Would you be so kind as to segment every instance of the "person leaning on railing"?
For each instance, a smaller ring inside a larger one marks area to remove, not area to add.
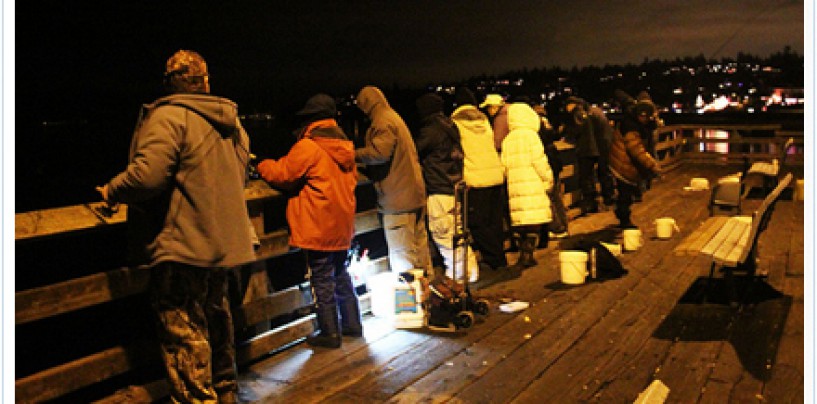
[[[238,390],[232,317],[227,297],[227,281],[231,268],[254,261],[253,238],[244,193],[250,156],[248,137],[237,118],[237,105],[228,99],[211,95],[207,66],[203,58],[195,51],[179,50],[166,63],[165,84],[171,94],[143,107],[131,144],[129,163],[125,170],[97,189],[108,204],[127,203],[131,264],[151,269],[150,295],[158,318],[158,337],[170,387],[171,401],[176,402],[228,403],[237,401]]]
[[[306,258],[308,276],[315,295],[318,332],[307,337],[309,345],[333,348],[339,348],[342,342],[341,335],[361,337],[363,332],[358,302],[346,263],[347,253],[353,237],[356,201],[355,192],[357,181],[354,146],[336,122],[337,109],[334,100],[326,94],[317,94],[309,99],[304,107],[297,113],[303,125],[297,132],[297,141],[287,155],[277,160],[268,159],[260,162],[257,169],[262,178],[273,186],[286,189],[292,196],[288,200],[286,214],[290,229],[289,244],[302,250]]]

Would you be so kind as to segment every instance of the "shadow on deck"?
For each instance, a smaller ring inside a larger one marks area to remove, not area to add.
[[[708,192],[691,192],[682,190],[692,177],[706,177],[712,183],[728,169],[715,166],[687,165],[673,172],[646,193],[643,202],[634,206],[633,219],[646,235],[643,248],[619,257],[629,274],[619,279],[568,287],[560,283],[558,251],[579,239],[596,238],[620,242],[620,234],[613,229],[616,220],[610,211],[574,219],[570,224],[571,239],[553,243],[535,254],[540,264],[514,279],[499,272],[483,273],[473,293],[491,301],[491,313],[466,331],[448,334],[417,330],[396,330],[382,319],[366,316],[364,339],[345,338],[340,350],[314,349],[301,342],[241,369],[242,400],[249,401],[299,403],[438,402],[486,403],[523,402],[631,402],[656,378],[671,389],[666,402],[786,402],[803,400],[803,203],[783,197],[759,243],[759,270],[769,275],[757,282],[741,307],[728,306],[719,278],[705,289],[710,260],[705,256],[676,256],[672,249],[708,217]],[[675,218],[682,230],[667,241],[654,238],[654,219],[667,216]],[[496,309],[500,300],[508,298],[530,302],[531,307],[521,313],[505,314]],[[749,213],[759,202],[750,196],[743,211]],[[508,253],[509,262],[515,262],[516,253]]]

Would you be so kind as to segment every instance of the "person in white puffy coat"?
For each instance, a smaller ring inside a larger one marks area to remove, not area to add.
[[[506,172],[511,222],[516,237],[520,237],[520,252],[519,259],[514,267],[522,269],[537,265],[533,253],[538,243],[542,226],[546,226],[552,219],[549,199],[547,193],[553,186],[553,174],[538,133],[541,120],[534,110],[529,105],[522,103],[514,103],[509,106],[508,117],[509,132],[502,144],[501,160]]]

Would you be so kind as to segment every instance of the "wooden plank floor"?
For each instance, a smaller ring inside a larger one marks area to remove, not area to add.
[[[303,342],[241,369],[242,401],[255,402],[308,403],[319,402],[344,403],[508,403],[631,402],[656,378],[669,387],[668,403],[797,402],[803,401],[803,203],[784,199],[779,202],[767,230],[760,239],[760,269],[769,276],[754,286],[744,305],[733,309],[721,297],[721,282],[714,282],[705,304],[702,298],[710,263],[705,256],[677,256],[672,250],[707,219],[708,192],[683,191],[691,177],[707,177],[711,182],[730,172],[728,168],[692,165],[671,172],[644,195],[644,201],[634,206],[633,220],[645,234],[644,247],[619,257],[630,273],[619,279],[565,288],[559,281],[558,251],[581,237],[620,241],[620,234],[611,227],[617,222],[610,211],[574,219],[570,224],[571,238],[537,251],[538,266],[526,270],[519,278],[508,278],[498,273],[484,273],[473,294],[492,300],[492,312],[467,331],[450,334],[394,329],[378,318],[366,317],[364,339],[344,338],[342,349],[313,349]],[[677,219],[681,231],[668,240],[656,240],[653,220],[667,216]],[[501,297],[531,302],[530,309],[514,314],[503,314],[497,309]],[[761,201],[749,199],[743,207],[746,215]],[[508,253],[510,263],[516,260],[516,253]]]

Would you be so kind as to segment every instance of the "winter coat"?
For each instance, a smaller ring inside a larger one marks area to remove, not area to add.
[[[504,170],[498,154],[494,145],[494,138],[492,129],[487,117],[474,106],[466,104],[458,108],[452,113],[451,118],[457,126],[460,132],[462,148],[465,156],[463,177],[466,183],[471,187],[482,188],[500,185],[504,183]]]
[[[463,153],[460,141],[460,135],[458,129],[451,119],[445,116],[440,111],[422,118],[422,125],[416,138],[415,142],[420,161],[428,195],[438,194],[453,195],[455,184],[463,179]]]
[[[289,190],[294,194],[288,201],[286,214],[290,229],[289,245],[309,250],[330,251],[347,250],[350,246],[354,231],[354,223],[356,202],[355,189],[357,182],[357,173],[354,158],[354,146],[332,118],[313,122],[305,131],[286,156],[278,160],[264,160],[258,166],[258,171],[264,180],[275,186]]]
[[[371,124],[365,135],[365,147],[355,150],[355,160],[366,165],[366,173],[373,182],[378,198],[378,209],[381,213],[388,214],[409,212],[425,206],[426,191],[416,149],[409,130],[402,119],[390,106],[382,92],[375,87],[367,86],[362,89],[357,98],[357,106],[371,119]]]
[[[502,145],[501,159],[506,171],[507,176],[510,213],[512,226],[532,225],[552,222],[552,218],[549,199],[547,193],[553,186],[554,181],[551,169],[538,133],[541,118],[527,104],[519,103],[510,104],[508,116],[509,132]]]
[[[572,117],[569,119],[565,129],[565,136],[575,145],[576,155],[579,158],[596,157],[606,155],[609,150],[609,144],[612,138],[612,129],[603,112],[599,109],[583,102],[572,111]]]
[[[227,99],[207,94],[173,94],[143,107],[131,144],[127,169],[107,183],[109,201],[127,203],[130,247],[129,258],[133,264],[150,267],[162,262],[174,262],[201,267],[218,267],[239,265],[255,260],[252,244],[253,235],[244,196],[249,155],[249,140],[237,117],[237,105]]]
[[[508,122],[508,110],[509,104],[503,104],[500,108],[493,120],[492,127],[494,134],[494,144],[496,149],[500,151],[502,147],[502,143],[504,139],[507,135],[509,131]]]
[[[637,128],[631,125],[626,126],[622,125],[621,129],[627,130],[623,135],[620,129],[615,130],[609,156],[609,166],[612,173],[616,178],[631,185],[638,185],[640,181],[660,173],[660,167],[658,163],[646,150],[643,144],[642,139]]]
[[[610,146],[612,142],[613,134],[613,129],[608,118],[600,108],[596,107],[589,107],[588,116],[589,122],[592,128],[594,138],[597,152],[599,157],[605,157],[609,154]]]

